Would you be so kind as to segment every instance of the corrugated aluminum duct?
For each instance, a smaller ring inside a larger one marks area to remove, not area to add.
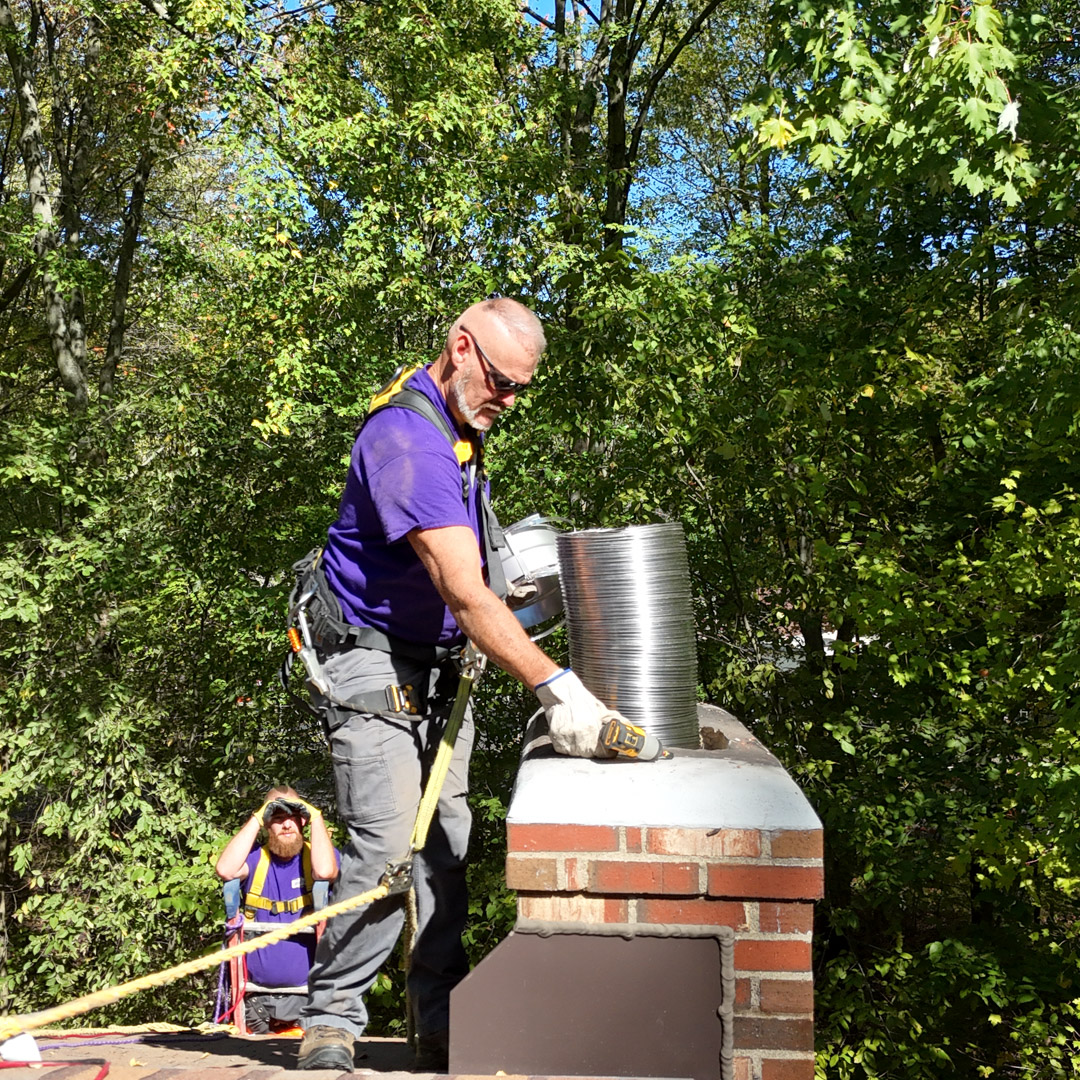
[[[699,745],[696,705],[697,669],[689,574],[684,533],[679,523],[560,533],[556,540],[573,669],[596,696],[659,739],[667,747],[693,748]]]

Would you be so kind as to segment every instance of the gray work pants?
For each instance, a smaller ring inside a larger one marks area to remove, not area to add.
[[[451,708],[457,679],[444,677],[436,694],[440,674],[410,660],[369,649],[349,648],[329,656],[325,665],[332,695],[342,700],[392,684],[428,687],[429,709],[417,719],[393,719],[336,707],[317,694],[312,700],[326,722],[336,786],[338,813],[349,833],[338,880],[333,887],[334,902],[374,889],[390,862],[406,855],[420,798]],[[426,843],[414,864],[418,925],[408,983],[417,1034],[432,1034],[449,1028],[449,992],[469,970],[462,939],[467,913],[465,863],[471,820],[467,799],[467,774],[474,732],[471,709],[466,713]],[[308,981],[308,999],[300,1020],[301,1026],[330,1025],[362,1036],[369,1016],[363,999],[394,947],[404,924],[406,895],[395,895],[330,920],[320,940]]]

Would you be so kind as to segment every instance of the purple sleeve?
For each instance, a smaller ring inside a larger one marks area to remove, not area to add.
[[[458,526],[471,527],[462,495],[461,468],[448,442],[427,420],[403,410],[387,410],[372,418],[361,451],[370,496],[387,542],[393,543],[405,537],[411,530]]]
[[[261,849],[261,845],[255,845],[245,860],[246,874],[242,879],[244,892],[246,893],[248,887],[255,869],[260,857]]]

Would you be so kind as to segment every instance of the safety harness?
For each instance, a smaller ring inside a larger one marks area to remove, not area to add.
[[[481,531],[490,588],[502,599],[506,599],[507,587],[499,550],[507,547],[503,531],[491,506],[487,490],[487,476],[483,464],[483,438],[477,433],[469,432],[469,438],[460,440],[443,414],[426,395],[409,385],[410,380],[421,369],[417,366],[410,369],[399,368],[389,382],[372,398],[367,416],[356,432],[358,436],[367,420],[387,407],[405,408],[424,417],[440,431],[450,444],[462,469],[463,499],[467,502],[472,485],[478,482],[481,505]]]
[[[244,898],[244,917],[250,920],[257,919],[257,910],[266,911],[273,915],[284,913],[294,913],[314,908],[313,889],[314,879],[310,843],[305,841],[302,851],[302,871],[304,891],[301,895],[288,900],[271,900],[262,895],[271,863],[271,855],[268,847],[263,846]]]
[[[293,567],[298,579],[290,598],[288,634],[292,651],[282,664],[281,680],[293,700],[316,712],[288,691],[288,674],[294,656],[299,656],[308,671],[307,684],[333,704],[356,711],[392,717],[416,715],[424,708],[411,684],[386,686],[382,693],[356,694],[345,702],[333,696],[322,670],[318,649],[349,643],[419,659],[433,667],[453,658],[459,674],[456,694],[421,798],[408,848],[398,860],[389,860],[379,884],[391,895],[408,893],[406,958],[410,965],[417,921],[413,874],[414,856],[423,849],[438,803],[473,686],[484,670],[486,658],[469,643],[455,651],[397,640],[383,632],[345,622],[339,600],[327,584],[321,565],[322,549],[315,549]],[[490,588],[502,599],[507,599],[507,586],[499,549],[508,545],[490,504],[483,464],[483,440],[477,435],[461,440],[429,398],[408,384],[418,369],[401,370],[373,397],[365,423],[377,412],[390,407],[406,408],[430,421],[448,440],[462,469],[462,494],[466,504],[474,484],[479,486],[481,531]],[[414,1006],[407,993],[407,1034],[411,1045],[415,1040]]]
[[[288,683],[293,662],[298,656],[307,671],[307,685],[335,705],[355,711],[400,718],[419,715],[424,709],[424,689],[410,684],[389,684],[382,690],[355,694],[345,701],[332,694],[318,653],[343,646],[357,646],[400,655],[432,668],[459,660],[460,649],[410,642],[369,626],[360,626],[346,621],[339,599],[328,584],[321,563],[322,547],[314,549],[292,566],[296,583],[290,595],[287,626],[290,648],[282,663],[278,678],[292,701],[307,712],[315,712],[309,704],[291,692]],[[408,383],[421,368],[398,369],[387,384],[372,397],[366,418],[357,429],[357,436],[372,416],[386,408],[403,408],[420,415],[437,428],[450,445],[462,469],[462,495],[466,503],[475,485],[479,493],[481,534],[490,588],[503,600],[508,592],[500,550],[506,548],[505,536],[491,507],[483,461],[483,440],[478,434],[462,439],[428,397]]]

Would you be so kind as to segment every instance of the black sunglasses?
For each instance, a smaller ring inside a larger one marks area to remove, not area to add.
[[[519,382],[512,380],[500,372],[489,359],[472,332],[462,325],[459,329],[469,336],[476,350],[484,371],[485,379],[489,385],[496,393],[503,394],[509,393],[520,394],[528,388],[529,383]]]

